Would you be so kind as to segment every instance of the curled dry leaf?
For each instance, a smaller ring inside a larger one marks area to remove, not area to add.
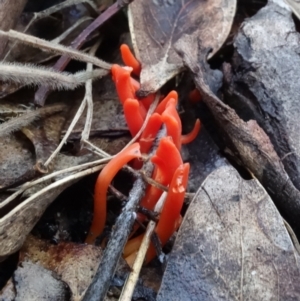
[[[202,45],[213,49],[213,54],[221,47],[228,35],[234,18],[236,7],[236,0],[231,0],[227,1],[221,0],[203,1],[195,0],[189,1],[185,0],[181,1],[177,0],[173,1],[159,0],[138,0],[129,5],[129,20],[134,49],[137,57],[142,62],[141,83],[141,94],[145,94],[156,91],[171,78],[180,72],[184,67],[181,59],[176,52],[173,44],[180,40],[184,34],[189,34],[201,39]],[[198,44],[192,43],[188,47],[195,48]]]
[[[257,180],[243,180],[232,166],[223,166],[210,174],[201,186],[188,210],[178,235],[166,269],[157,301],[195,300],[225,300],[229,301],[246,299],[255,301],[266,300],[300,300],[300,289],[298,284],[300,279],[299,256],[296,252],[281,217],[269,196]]]

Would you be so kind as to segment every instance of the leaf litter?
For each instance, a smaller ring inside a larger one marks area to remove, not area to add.
[[[60,296],[49,290],[55,300],[99,300],[105,296],[110,300],[135,300],[141,297],[154,301],[162,278],[161,268],[166,267],[157,300],[175,300],[181,296],[190,300],[211,300],[211,298],[235,300],[236,296],[249,294],[255,301],[275,293],[274,287],[278,288],[278,295],[286,300],[298,299],[299,292],[296,285],[299,277],[297,236],[298,190],[290,179],[291,175],[279,158],[281,155],[257,116],[250,116],[258,121],[242,120],[235,111],[221,101],[227,99],[220,92],[222,72],[228,75],[225,63],[223,69],[220,62],[229,62],[238,73],[240,66],[231,61],[233,48],[230,41],[235,36],[235,46],[238,49],[238,30],[243,30],[239,20],[233,21],[236,13],[236,1],[214,1],[208,4],[178,1],[133,1],[128,8],[132,44],[142,67],[140,97],[163,88],[162,91],[168,91],[167,87],[177,87],[180,97],[179,108],[184,121],[200,116],[204,124],[198,138],[190,145],[183,147],[184,158],[192,164],[186,204],[182,213],[187,209],[173,249],[163,267],[157,262],[143,269],[149,288],[139,281],[139,271],[143,263],[142,257],[133,273],[137,272],[134,283],[126,282],[129,268],[119,269],[122,241],[127,240],[134,218],[134,213],[145,186],[144,178],[148,182],[152,179],[126,168],[136,179],[123,172],[115,178],[113,185],[122,191],[116,191],[113,186],[110,194],[108,225],[114,226],[101,259],[101,247],[82,245],[82,237],[74,241],[66,225],[72,223],[72,218],[61,218],[54,212],[51,218],[60,224],[55,235],[53,234],[52,241],[59,239],[56,246],[28,235],[34,226],[40,220],[39,227],[33,233],[41,237],[51,225],[42,221],[49,217],[48,209],[41,220],[42,215],[50,204],[68,187],[71,192],[75,182],[102,169],[111,156],[133,142],[126,134],[127,129],[113,88],[108,83],[110,80],[106,70],[97,69],[104,77],[91,85],[91,65],[84,74],[85,96],[81,89],[74,92],[56,92],[48,99],[45,110],[59,104],[65,107],[63,111],[36,120],[37,113],[45,108],[22,112],[24,117],[16,114],[13,119],[4,119],[3,132],[6,126],[13,132],[2,140],[6,160],[2,188],[9,187],[10,191],[3,191],[3,196],[13,190],[8,198],[1,202],[0,210],[3,214],[0,220],[0,235],[4,243],[0,250],[2,261],[21,248],[19,266],[12,277],[25,276],[22,286],[12,288],[13,284],[9,280],[1,295],[11,290],[16,294],[10,298],[17,301],[21,294],[30,301],[30,289],[38,285],[28,274],[42,275],[55,288],[61,287]],[[64,55],[55,65],[54,86],[63,85],[60,76],[67,76],[71,86],[76,87],[76,71],[87,68],[72,61],[69,73],[64,73],[65,64],[70,60],[67,55],[108,69],[110,65],[96,63],[103,57],[110,62],[119,60],[116,54],[121,35],[126,32],[127,21],[122,12],[111,19],[109,18],[128,3],[118,1],[97,17],[96,7],[103,8],[102,4],[89,5],[90,18],[96,18],[94,23],[89,24],[84,39],[74,36],[79,49],[87,41],[88,52],[96,42],[97,35],[89,25],[96,24],[96,28],[101,24],[101,17],[109,19],[102,32],[98,55],[86,54],[9,31],[3,35],[19,39],[17,44],[12,40],[9,45],[20,45],[24,39],[39,49],[48,49]],[[50,85],[48,79],[35,69],[37,81],[24,79],[24,75],[13,74],[14,78],[25,84],[43,84],[35,96],[35,103],[42,107],[49,93],[44,84]],[[186,99],[195,85],[200,92],[203,102],[188,106]],[[52,266],[36,256],[39,250],[28,256],[30,248],[47,249],[47,260],[54,262]],[[20,110],[17,98],[28,93],[27,99],[33,101],[31,90],[21,90],[10,99],[16,98],[16,105],[13,106],[13,112]],[[263,20],[269,8],[278,11],[285,6],[279,0],[260,11]],[[224,157],[224,153],[243,176],[258,178],[246,182]],[[124,199],[133,183],[133,189],[124,208],[116,196]],[[98,254],[88,263],[84,255],[93,250]],[[80,9],[79,1],[66,1],[61,3]],[[230,92],[238,89],[225,77],[224,90],[231,83]],[[86,221],[91,220],[91,208],[86,213],[79,212]],[[259,276],[267,272],[270,277],[267,285]],[[281,271],[290,270],[290,280],[281,276]],[[242,277],[223,277],[223,274],[242,275],[243,282],[236,282]],[[123,22],[124,27],[116,30],[113,22]],[[281,217],[273,203],[273,200],[292,228]],[[58,264],[58,249],[66,263]],[[215,70],[211,70],[206,62],[208,57]],[[110,58],[101,49],[109,48]],[[248,91],[240,88],[237,93],[242,95]],[[89,230],[81,225],[81,235]],[[227,43],[225,43],[233,23],[233,29]],[[73,255],[81,249],[80,259]],[[291,18],[287,10],[282,18]],[[249,54],[246,44],[242,50]],[[50,75],[50,69],[41,69]],[[252,39],[260,37],[256,32]],[[117,132],[120,138],[112,138]],[[95,34],[89,41],[88,35]],[[184,69],[189,71],[178,75]],[[40,301],[46,297],[39,295]],[[118,270],[113,278],[116,266]]]

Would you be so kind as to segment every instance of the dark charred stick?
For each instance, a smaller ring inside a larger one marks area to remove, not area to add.
[[[165,262],[164,261],[165,255],[162,250],[162,244],[159,237],[156,232],[153,232],[151,236],[151,241],[153,244],[156,251],[157,256],[161,263]]]
[[[119,0],[113,4],[106,10],[101,14],[71,43],[70,47],[76,49],[80,49],[85,42],[88,37],[103,24],[119,11],[121,9],[134,0]],[[51,91],[46,87],[42,86],[36,91],[34,98],[34,103],[39,106],[44,106],[47,97]],[[53,70],[63,71],[70,61],[70,57],[66,56],[62,56],[56,63],[53,67]]]
[[[139,203],[145,192],[146,186],[147,185],[140,175],[137,175],[137,178],[129,195],[128,201],[113,227],[113,231],[109,241],[105,249],[98,268],[93,280],[86,292],[83,301],[97,301],[104,300],[117,266],[119,260],[122,254],[123,249],[127,241],[136,218],[136,213]],[[165,135],[165,129],[163,128],[159,133],[150,153],[150,157],[154,154],[158,146],[158,143],[161,137]],[[149,177],[151,176],[153,169],[153,165],[149,160],[144,167],[145,174]]]
[[[141,213],[147,217],[148,219],[157,223],[158,221],[158,214],[155,212],[144,207],[139,206],[141,207],[138,208],[138,212]]]

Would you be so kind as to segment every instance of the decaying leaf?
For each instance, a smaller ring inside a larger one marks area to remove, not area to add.
[[[37,172],[39,162],[48,157],[59,142],[61,129],[65,119],[65,114],[50,116],[63,110],[63,105],[52,106],[43,109],[35,111],[29,109],[24,111],[24,113],[1,124],[0,127],[0,136],[2,137],[0,143],[0,174],[1,188],[26,181],[32,179]],[[13,133],[28,125],[28,129],[24,131],[35,147],[35,156],[32,152],[32,146],[29,140],[21,133]],[[36,120],[36,123],[30,132],[29,125]],[[15,105],[12,109],[18,110],[21,106]],[[5,105],[0,105],[0,111],[4,110]]]
[[[129,20],[134,49],[137,57],[142,62],[141,83],[141,93],[145,94],[156,91],[171,78],[180,72],[184,67],[181,59],[176,52],[174,48],[174,44],[181,39],[184,34],[189,34],[201,39],[202,45],[213,49],[213,54],[221,47],[228,35],[234,18],[236,7],[236,0],[225,1],[221,0],[205,1],[194,0],[190,1],[142,0],[132,2],[129,7]],[[197,43],[192,43],[186,47],[197,48]]]
[[[281,217],[269,196],[257,180],[243,180],[234,168],[225,165],[210,174],[200,188],[189,208],[181,227],[167,266],[157,301],[167,301],[188,300],[193,301],[224,300],[228,301],[235,300],[298,300],[300,296],[300,289],[298,285],[300,279],[299,256],[296,252]]]
[[[300,226],[299,222],[300,210],[300,193],[293,184],[267,135],[259,126],[256,121],[252,120],[245,122],[238,116],[234,110],[222,102],[210,89],[208,83],[213,86],[216,80],[219,76],[219,72],[211,70],[207,64],[205,51],[201,48],[193,49],[187,48],[185,41],[189,39],[189,35],[184,37],[177,46],[179,52],[183,57],[186,64],[193,73],[195,84],[203,96],[203,100],[208,107],[223,132],[228,145],[239,162],[242,162],[245,167],[253,173],[266,189],[283,215],[287,220],[297,234],[300,233]]]
[[[49,300],[63,301],[67,299],[69,295],[69,290],[67,286],[63,281],[59,280],[56,274],[44,268],[40,265],[34,263],[30,261],[23,261],[22,263],[15,272],[13,277],[14,279],[16,293],[16,297],[12,300],[17,301],[34,301]]]
[[[31,236],[29,236],[21,250],[22,262],[30,260],[30,261],[35,262],[43,267],[56,273],[60,278],[63,281],[69,286],[72,295],[70,300],[75,301],[80,301],[86,289],[90,283],[97,269],[101,257],[102,249],[96,246],[83,244],[76,244],[69,242],[64,242],[54,245]]]
[[[26,238],[48,206],[55,200],[58,195],[68,187],[76,182],[85,175],[99,171],[101,167],[97,166],[89,169],[88,173],[81,172],[74,175],[72,173],[66,176],[59,175],[41,185],[37,185],[30,189],[30,195],[22,201],[20,198],[14,199],[9,202],[5,200],[0,204],[1,213],[0,222],[0,239],[3,243],[0,246],[0,260],[4,259],[9,255],[20,249]],[[68,159],[64,156],[59,155],[57,159],[60,167],[63,165],[70,164],[67,168],[73,166],[91,159],[90,154],[82,157],[71,157]]]
[[[5,0],[0,2],[0,30],[8,30],[14,27],[23,9],[26,4],[27,0]],[[0,37],[0,59],[4,58],[3,57],[3,54],[8,40],[4,37]]]

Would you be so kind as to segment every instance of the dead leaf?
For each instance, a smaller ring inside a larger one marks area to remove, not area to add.
[[[133,44],[136,56],[142,62],[141,83],[141,94],[146,94],[157,91],[162,85],[181,71],[184,67],[181,59],[176,52],[174,48],[174,43],[178,42],[184,34],[189,34],[195,37],[200,37],[204,47],[213,48],[213,54],[221,47],[228,35],[234,18],[236,7],[236,0],[224,1],[225,0],[204,1],[194,0],[190,1],[138,0],[129,5],[129,21]],[[196,42],[187,46],[193,48],[198,47]]]
[[[17,21],[17,20],[22,12],[27,0],[5,0],[0,2],[0,29],[6,31],[12,28],[13,28]],[[3,57],[3,53],[5,49],[7,42],[7,38],[3,37],[0,37],[0,59],[4,58]]]
[[[298,300],[300,296],[300,289],[298,285],[300,279],[299,256],[296,252],[281,217],[269,196],[257,180],[243,180],[232,166],[224,166],[211,173],[201,186],[189,208],[179,232],[165,272],[162,285],[156,301],[203,300],[254,300]]]
[[[32,179],[36,174],[39,165],[43,160],[48,158],[59,142],[61,129],[65,120],[65,114],[61,113],[54,115],[58,111],[54,111],[53,116],[33,115],[37,112],[27,109],[21,115],[1,124],[0,133],[10,135],[7,137],[2,137],[0,143],[0,175],[1,188],[22,183]],[[35,147],[35,155],[32,151],[32,145],[24,135],[18,132],[12,133],[14,131],[18,130],[27,125],[28,129],[24,131]],[[16,110],[17,113],[21,106],[17,103],[15,106],[11,106],[12,111]],[[30,131],[28,124],[33,122],[34,120],[35,122]],[[0,112],[6,108],[5,104],[0,106]],[[58,105],[56,108],[61,110],[62,106]],[[43,120],[35,121],[37,119],[41,119],[43,116]],[[25,120],[28,116],[28,122]],[[9,124],[12,126],[5,126]],[[50,109],[50,115],[52,114]]]
[[[97,269],[101,257],[102,249],[96,246],[83,244],[77,244],[69,242],[62,242],[56,245],[50,244],[50,243],[36,238],[32,236],[29,236],[21,250],[20,249],[21,254],[24,258],[25,262],[29,260],[37,263],[46,269],[53,271],[59,276],[61,280],[68,284],[72,294],[71,301],[79,301],[90,283]]]
[[[0,239],[3,243],[0,246],[0,261],[7,257],[9,255],[19,250],[23,244],[26,238],[48,206],[55,200],[58,195],[68,187],[77,182],[83,175],[74,177],[72,174],[67,176],[64,174],[56,177],[51,180],[46,182],[41,185],[37,185],[29,189],[30,195],[24,200],[18,198],[11,201],[4,205],[0,204],[1,211],[0,222]],[[80,157],[67,157],[63,155],[58,155],[57,164],[56,166],[62,167],[62,166],[69,167],[91,160],[91,155],[88,155]],[[91,169],[91,173],[99,170],[99,167],[95,167]],[[26,191],[25,196],[28,196],[28,191]]]
[[[52,272],[46,269],[41,266],[30,261],[23,261],[22,263],[15,272],[13,276],[15,285],[16,292],[16,296],[14,301],[39,301],[43,300],[48,301],[63,301],[67,299],[69,294],[69,290],[65,283],[58,279],[58,277]]]

